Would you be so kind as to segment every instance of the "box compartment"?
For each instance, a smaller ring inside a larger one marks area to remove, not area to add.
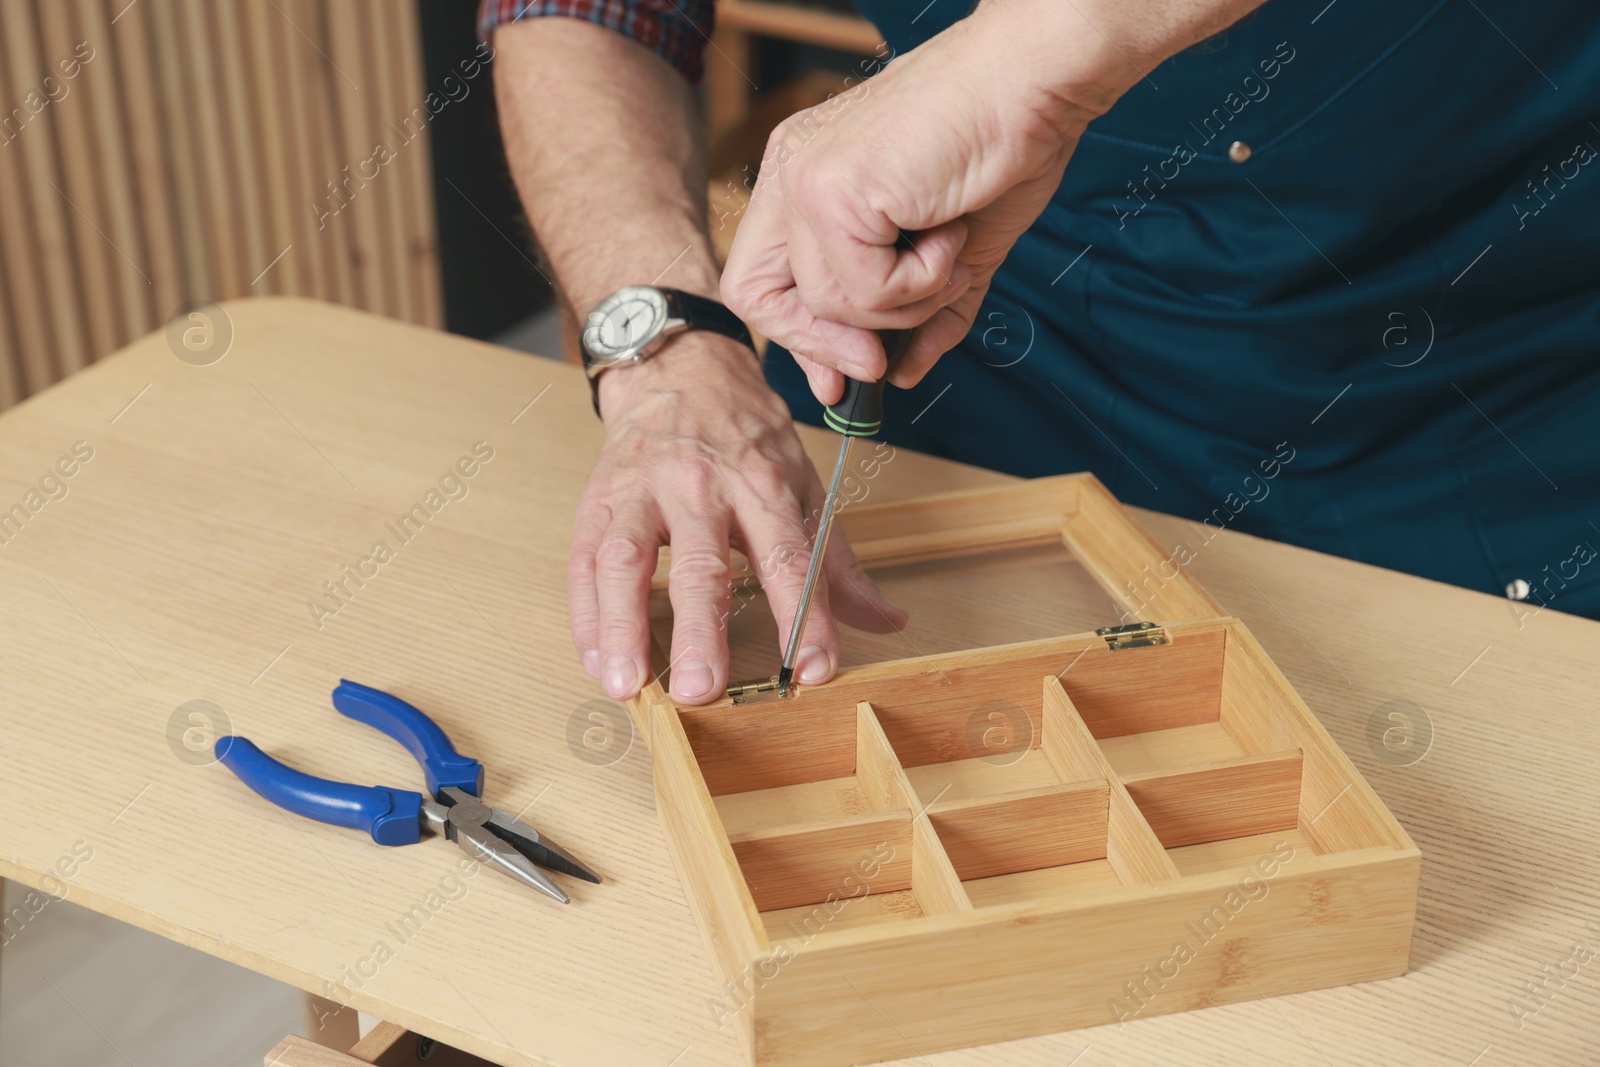
[[[1297,828],[1303,754],[1297,749],[1263,756],[1247,756],[1174,770],[1150,771],[1123,777],[1123,782],[1162,843],[1168,849]]]
[[[841,822],[740,832],[729,829],[729,839],[758,910],[765,912],[853,897],[862,883],[878,894],[911,889],[911,811],[903,810],[855,816]]]
[[[821,932],[967,910],[972,907],[920,803],[869,705],[799,710],[790,702],[680,710],[680,717],[741,874],[767,933],[774,938],[807,940]]]
[[[1298,701],[1292,689],[1241,624],[1191,634],[1169,646],[1116,652],[1125,671],[1104,669],[1091,677],[1069,668],[1060,679],[1106,760],[1183,874],[1250,866],[1280,842],[1312,855],[1392,846],[1395,839],[1387,813],[1350,795],[1358,776]],[[1150,687],[1142,702],[1123,700],[1117,678]]]
[[[1227,632],[1218,629],[1195,632],[1165,645],[1116,651],[1096,650],[1094,660],[1068,665],[1058,678],[1109,763],[1119,775],[1178,768],[1244,756],[1248,752],[1220,721]]]
[[[974,907],[1051,895],[1089,887],[1122,884],[1106,857],[1110,785],[1103,780],[1064,786],[1050,786],[992,797],[976,797],[936,803],[929,810],[929,817]]]

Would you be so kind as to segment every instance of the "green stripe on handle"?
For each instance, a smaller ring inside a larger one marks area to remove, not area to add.
[[[824,412],[824,422],[827,427],[844,436],[865,437],[875,435],[882,428],[884,379],[869,383],[846,377],[843,395],[838,402],[827,407]],[[908,348],[913,331],[908,329],[878,331],[887,358],[886,369],[892,369]]]

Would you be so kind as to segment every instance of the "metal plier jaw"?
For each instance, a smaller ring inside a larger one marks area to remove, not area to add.
[[[501,810],[487,806],[477,797],[457,787],[443,787],[437,800],[423,800],[421,815],[429,829],[455,842],[467,856],[491,866],[564,903],[568,902],[568,896],[534,865],[597,883],[600,879],[569,854],[529,825]]]

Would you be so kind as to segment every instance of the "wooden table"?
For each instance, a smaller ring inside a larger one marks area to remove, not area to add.
[[[0,831],[0,876],[65,890],[71,900],[319,994],[341,977],[360,1008],[501,1064],[736,1065],[736,1043],[712,1021],[718,987],[657,825],[642,742],[625,751],[625,717],[607,755],[600,693],[577,664],[567,636],[563,577],[571,511],[601,436],[576,369],[323,304],[271,299],[230,304],[232,350],[207,367],[180,361],[155,334],[0,417],[0,509],[21,501],[63,457],[92,448],[0,549],[0,679],[10,817]],[[1593,829],[1600,793],[1595,695],[1600,625],[1550,611],[1521,619],[1509,602],[1227,532],[1197,551],[1196,577],[1252,629],[1424,851],[1414,970],[1404,978],[916,1059],[937,1065],[1474,1063],[1591,1062],[1600,990],[1600,945],[1600,866]],[[312,773],[414,788],[419,771],[398,745],[332,711],[327,693],[341,675],[394,691],[439,717],[463,751],[485,759],[493,802],[520,809],[606,877],[563,909],[494,874],[452,882],[457,852],[439,842],[385,851],[354,833],[284,815],[208,760],[194,700],[214,702],[237,732]],[[992,482],[996,475],[902,452],[873,490],[885,497]],[[479,441],[494,451],[409,541],[391,530]],[[332,612],[310,609],[348,564],[369,574]],[[1162,542],[1203,540],[1189,523],[1144,513]],[[389,560],[365,565],[377,540],[389,544]],[[807,430],[818,457],[834,443]]]

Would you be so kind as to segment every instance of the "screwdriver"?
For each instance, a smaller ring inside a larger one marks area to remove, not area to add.
[[[790,694],[799,647],[823,561],[837,505],[838,494],[853,442],[856,438],[873,436],[881,429],[883,418],[884,377],[869,383],[846,377],[843,396],[824,410],[824,424],[841,435],[841,442],[819,520],[811,556],[794,620],[776,681],[777,696],[786,697]],[[886,356],[885,377],[907,350],[913,333],[910,329],[878,330]]]

